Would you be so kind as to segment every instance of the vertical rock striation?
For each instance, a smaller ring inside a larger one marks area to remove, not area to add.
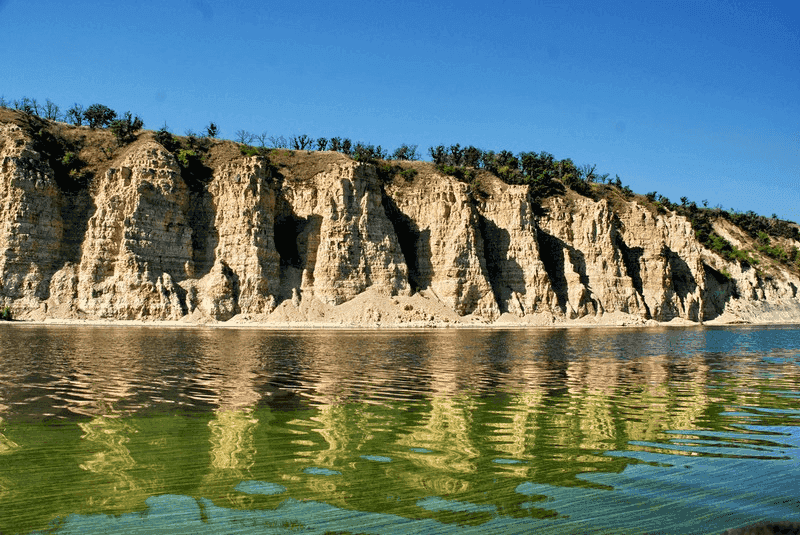
[[[124,319],[145,318],[178,319],[186,313],[184,293],[176,283],[193,274],[191,232],[185,217],[188,207],[188,193],[175,158],[155,142],[145,142],[131,149],[119,165],[110,167],[101,180],[97,181],[94,199],[96,210],[90,219],[83,244],[77,284],[77,308],[89,316]]]
[[[147,135],[121,150],[84,189],[75,190],[38,149],[36,134],[12,123],[0,123],[0,299],[20,317],[227,320],[236,317],[258,321],[317,321],[327,313],[365,306],[356,316],[363,321],[433,320],[446,309],[449,321],[496,321],[538,324],[569,321],[640,324],[649,321],[800,321],[800,280],[796,272],[763,258],[759,267],[730,262],[699,244],[687,219],[609,195],[598,202],[571,192],[534,202],[527,186],[511,186],[481,171],[479,188],[438,173],[429,163],[409,163],[420,173],[413,179],[386,176],[386,171],[332,152],[278,152],[271,158],[241,156],[236,148],[223,142],[202,164],[205,179],[182,167],[176,157]],[[748,237],[735,227],[717,222],[715,231],[745,250]],[[372,307],[370,299],[381,299],[395,311]],[[782,243],[787,250],[800,243]]]
[[[18,125],[11,124],[0,124],[0,294],[5,305],[13,304],[15,309],[23,313],[46,308],[43,303],[49,296],[50,279],[62,256],[63,223],[60,214],[60,197],[53,171],[34,148],[33,142]]]

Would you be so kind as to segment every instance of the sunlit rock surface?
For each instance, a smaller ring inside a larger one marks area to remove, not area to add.
[[[659,213],[630,200],[593,200],[569,190],[545,199],[533,199],[528,186],[511,186],[482,171],[478,187],[439,173],[427,162],[405,162],[419,172],[411,180],[333,152],[275,151],[267,157],[241,155],[233,143],[216,141],[201,160],[205,175],[193,175],[148,132],[99,163],[89,182],[75,185],[60,167],[38,150],[36,135],[11,122],[0,124],[0,300],[20,319],[101,319],[270,322],[369,325],[514,324],[547,325],[558,323],[646,324],[657,322],[800,322],[799,278],[796,270],[765,260],[755,267],[728,261],[699,244],[687,219],[668,211]],[[737,227],[716,222],[715,231],[746,249],[748,237]]]

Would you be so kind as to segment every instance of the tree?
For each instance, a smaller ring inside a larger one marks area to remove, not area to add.
[[[267,139],[272,148],[288,148],[288,143],[285,137],[281,135],[282,136],[271,136]]]
[[[460,144],[451,145],[448,149],[449,155],[447,156],[448,164],[455,167],[461,167],[463,163],[463,152],[461,149]]]
[[[60,110],[59,106],[54,103],[48,98],[43,106],[43,110],[44,118],[50,120],[57,121],[60,117]]]
[[[347,155],[352,155],[352,141],[348,138],[344,138],[341,143],[341,152]]]
[[[396,149],[392,155],[392,158],[396,160],[418,160],[420,157],[417,151],[417,145],[409,145],[403,144],[398,148]]]
[[[320,151],[325,151],[327,146],[328,142],[327,138],[323,137],[321,137],[316,140],[317,146],[317,150]]]
[[[84,110],[82,104],[75,103],[72,107],[67,110],[66,115],[66,120],[76,126],[81,126],[83,122],[83,118]]]
[[[295,150],[304,150],[311,147],[313,142],[311,138],[304,134],[297,136],[292,136],[291,140],[292,148]]]
[[[100,104],[93,104],[86,109],[83,114],[91,129],[108,126],[116,117],[116,112],[104,105]]]
[[[218,126],[214,122],[210,122],[206,128],[206,137],[211,138],[217,138],[219,134]]]
[[[254,135],[249,132],[241,129],[236,131],[234,135],[234,139],[237,143],[241,144],[248,145],[253,141]]]
[[[513,153],[507,150],[504,150],[497,154],[497,165],[500,167],[506,167],[511,170],[515,170],[519,168],[519,161],[513,154]]]
[[[334,137],[330,139],[330,150],[333,151],[341,151],[341,138],[337,137]]]
[[[267,132],[262,132],[261,134],[255,135],[255,137],[259,142],[261,148],[265,148],[269,138]]]
[[[480,163],[482,152],[481,150],[475,147],[470,145],[463,150],[463,162],[465,166],[470,167],[478,167]]]
[[[19,100],[15,100],[13,103],[15,109],[27,114],[32,115],[39,115],[39,109],[38,102],[34,99],[26,97],[23,97]]]
[[[597,181],[596,168],[595,164],[589,165],[591,164],[584,164],[580,169],[580,174],[586,182],[593,182]]]
[[[428,151],[435,165],[444,165],[446,162],[446,158],[447,156],[445,147],[443,145],[439,145],[435,147],[429,147]]]
[[[126,111],[121,119],[113,120],[110,125],[110,129],[115,136],[119,145],[131,142],[135,140],[135,133],[143,127],[143,120],[138,116],[132,117],[131,112]]]

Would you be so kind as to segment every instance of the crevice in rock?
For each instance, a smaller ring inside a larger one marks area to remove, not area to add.
[[[697,283],[687,263],[678,255],[669,248],[665,246],[661,253],[667,258],[672,276],[672,284],[674,292],[680,299],[682,303],[688,295],[694,293],[697,288]]]
[[[302,264],[297,241],[300,234],[308,221],[291,214],[275,216],[274,239],[276,249],[279,255],[281,266],[288,266],[296,268],[302,268]]]
[[[299,294],[302,288],[313,286],[314,280],[313,276],[319,244],[322,216],[310,214],[306,219],[295,214],[291,205],[280,193],[276,201],[276,210],[274,220],[274,243],[279,256],[279,292],[275,297],[280,302],[292,298],[295,293]]]
[[[400,210],[393,198],[383,192],[382,201],[385,213],[392,225],[408,270],[408,282],[413,293],[430,286],[430,267],[426,271],[420,264],[419,250],[427,250],[428,266],[430,266],[430,231],[428,230],[421,232],[415,222]]]
[[[738,293],[735,283],[721,272],[704,263],[705,285],[702,296],[703,302],[702,319],[705,321],[713,319],[722,314],[728,301],[732,298],[738,298]]]
[[[216,211],[211,193],[205,187],[190,192],[190,202],[186,220],[192,231],[192,258],[196,278],[201,278],[210,272],[214,264],[215,258],[215,251],[219,241],[219,236],[215,225]]]
[[[81,260],[81,248],[88,229],[88,221],[95,213],[96,207],[88,190],[84,189],[71,193],[66,193],[62,195],[60,210],[63,227],[62,250],[62,261],[78,264]]]
[[[192,257],[196,277],[200,278],[209,273],[214,264],[214,257],[219,238],[215,225],[216,213],[212,195],[208,190],[208,185],[213,178],[213,170],[204,164],[201,159],[192,154],[179,159],[181,176],[189,191],[190,204],[186,219],[192,231]]]
[[[566,245],[563,241],[545,232],[540,228],[536,234],[541,258],[545,271],[550,281],[551,286],[556,296],[558,305],[562,312],[566,313],[568,298],[568,285],[565,274],[564,257],[563,252]]]
[[[614,243],[621,253],[621,257],[627,274],[631,279],[633,287],[638,294],[645,309],[646,314],[645,318],[651,318],[651,313],[647,304],[644,299],[644,295],[643,282],[641,276],[641,266],[640,262],[644,252],[644,247],[628,247],[619,233],[616,233]]]
[[[524,272],[517,262],[508,260],[508,253],[511,243],[511,238],[508,231],[497,226],[494,222],[479,214],[479,227],[483,242],[483,252],[486,268],[485,275],[490,284],[501,314],[508,312],[508,303],[512,296],[512,289],[508,284],[518,281],[524,281]],[[525,294],[526,290],[523,283],[522,287],[515,289],[521,294]]]

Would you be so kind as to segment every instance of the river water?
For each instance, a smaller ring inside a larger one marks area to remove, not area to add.
[[[0,325],[0,533],[443,533],[714,533],[766,519],[800,521],[800,327],[757,327],[630,329],[363,331],[60,326]]]

